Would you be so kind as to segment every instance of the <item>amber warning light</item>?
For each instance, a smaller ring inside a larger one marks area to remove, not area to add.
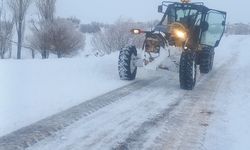
[[[189,0],[181,0],[182,3],[189,3],[191,1]]]

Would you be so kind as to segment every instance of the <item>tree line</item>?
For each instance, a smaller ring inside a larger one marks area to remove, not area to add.
[[[234,23],[232,24],[227,24],[226,31],[225,31],[227,35],[249,35],[250,33],[250,24],[240,23]]]
[[[118,19],[114,24],[105,24],[97,22],[92,22],[88,24],[81,24],[80,18],[72,17],[68,18],[56,17],[56,0],[7,0],[5,1],[1,0],[0,11],[0,59],[11,58],[15,55],[17,59],[22,59],[22,48],[30,49],[33,59],[37,53],[41,55],[41,58],[48,59],[50,54],[55,54],[58,58],[67,57],[71,57],[78,54],[79,51],[84,49],[86,39],[85,34],[92,34],[91,44],[94,52],[99,55],[108,54],[115,51],[118,51],[127,45],[135,45],[139,48],[141,48],[143,43],[144,37],[143,35],[134,35],[129,32],[131,28],[138,28],[146,30],[150,30],[160,21],[136,22],[130,19]],[[250,34],[250,24],[236,23],[234,24],[227,24],[226,31],[226,35],[233,34]],[[30,24],[29,31],[31,31],[29,36],[25,36],[26,19],[27,11],[32,3],[34,3],[37,11],[38,16],[36,18],[32,18],[28,23]],[[16,54],[13,54],[12,49],[13,45],[17,46]],[[7,15],[6,10],[8,10],[11,15]],[[17,34],[17,37],[13,36]]]
[[[55,54],[58,58],[65,57],[70,57],[75,55],[85,47],[85,34],[92,34],[91,44],[94,51],[101,55],[110,53],[119,50],[125,46],[131,44],[141,47],[143,42],[143,36],[137,36],[133,35],[129,32],[131,28],[138,28],[147,29],[151,28],[157,21],[147,22],[135,22],[129,19],[118,19],[114,24],[105,24],[97,22],[92,22],[88,24],[81,24],[81,21],[75,17],[66,18],[56,17],[56,0],[7,0],[5,4],[2,0],[1,6],[2,8],[0,12],[0,55],[2,59],[6,58],[10,58],[15,55],[17,59],[21,59],[23,48],[30,49],[33,59],[37,53],[40,54],[43,59],[48,59],[50,54]],[[31,35],[25,36],[26,19],[27,11],[32,3],[34,3],[37,11],[38,16],[32,19],[28,22],[31,26],[29,29]],[[7,18],[3,8],[6,8],[11,13],[11,17]],[[16,54],[12,53],[12,47],[13,43],[17,47]],[[14,28],[16,31],[17,39],[14,39]]]
[[[56,8],[56,0],[8,0],[5,2],[2,0],[1,2],[0,15],[0,54],[2,59],[6,58],[10,58],[12,55],[12,45],[15,44],[17,45],[17,51],[16,58],[21,60],[22,52],[22,48],[30,49],[32,52],[32,57],[35,57],[35,53],[40,53],[42,58],[44,59],[48,58],[50,53],[56,54],[58,58],[65,57],[70,57],[76,54],[79,50],[83,49],[85,42],[85,36],[80,30],[79,26],[80,22],[76,22],[73,18],[63,18],[55,16]],[[31,35],[27,36],[27,41],[28,42],[24,43],[25,37],[26,17],[28,9],[32,3],[34,3],[37,11],[38,16],[30,21],[31,25]],[[16,29],[17,39],[13,39],[14,29]],[[6,17],[6,8],[9,12],[11,17]]]

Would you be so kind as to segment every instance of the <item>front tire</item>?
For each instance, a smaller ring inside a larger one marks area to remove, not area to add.
[[[136,76],[137,70],[136,62],[137,56],[137,51],[135,46],[132,46],[124,48],[120,51],[119,57],[118,66],[119,75],[121,80],[134,80]]]
[[[197,69],[196,64],[195,53],[193,52],[183,52],[181,56],[180,62],[179,75],[180,84],[180,88],[186,90],[193,90],[194,86],[195,88],[196,81],[196,77]]]

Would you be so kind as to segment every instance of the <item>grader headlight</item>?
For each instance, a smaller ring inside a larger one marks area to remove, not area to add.
[[[145,32],[140,29],[132,29],[129,31],[133,34],[140,34]]]
[[[185,41],[187,38],[187,33],[186,32],[179,29],[178,29],[174,30],[174,32],[175,36],[181,40],[181,41]]]
[[[185,26],[180,23],[176,22],[175,22],[171,24],[170,27],[170,33],[172,37],[177,41],[175,42],[185,42],[188,38],[188,31]]]

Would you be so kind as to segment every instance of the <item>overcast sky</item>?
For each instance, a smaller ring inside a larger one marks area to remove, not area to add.
[[[57,0],[57,15],[65,17],[71,16],[75,16],[81,19],[82,22],[89,22],[94,21],[110,23],[118,19],[119,17],[130,18],[137,21],[148,21],[158,19],[162,16],[157,13],[157,7],[163,0]],[[239,22],[250,23],[250,17],[248,16],[250,13],[250,0],[202,0],[208,7],[212,8],[227,11],[228,15],[228,22],[234,22],[232,23]],[[194,2],[198,0],[193,0]]]

